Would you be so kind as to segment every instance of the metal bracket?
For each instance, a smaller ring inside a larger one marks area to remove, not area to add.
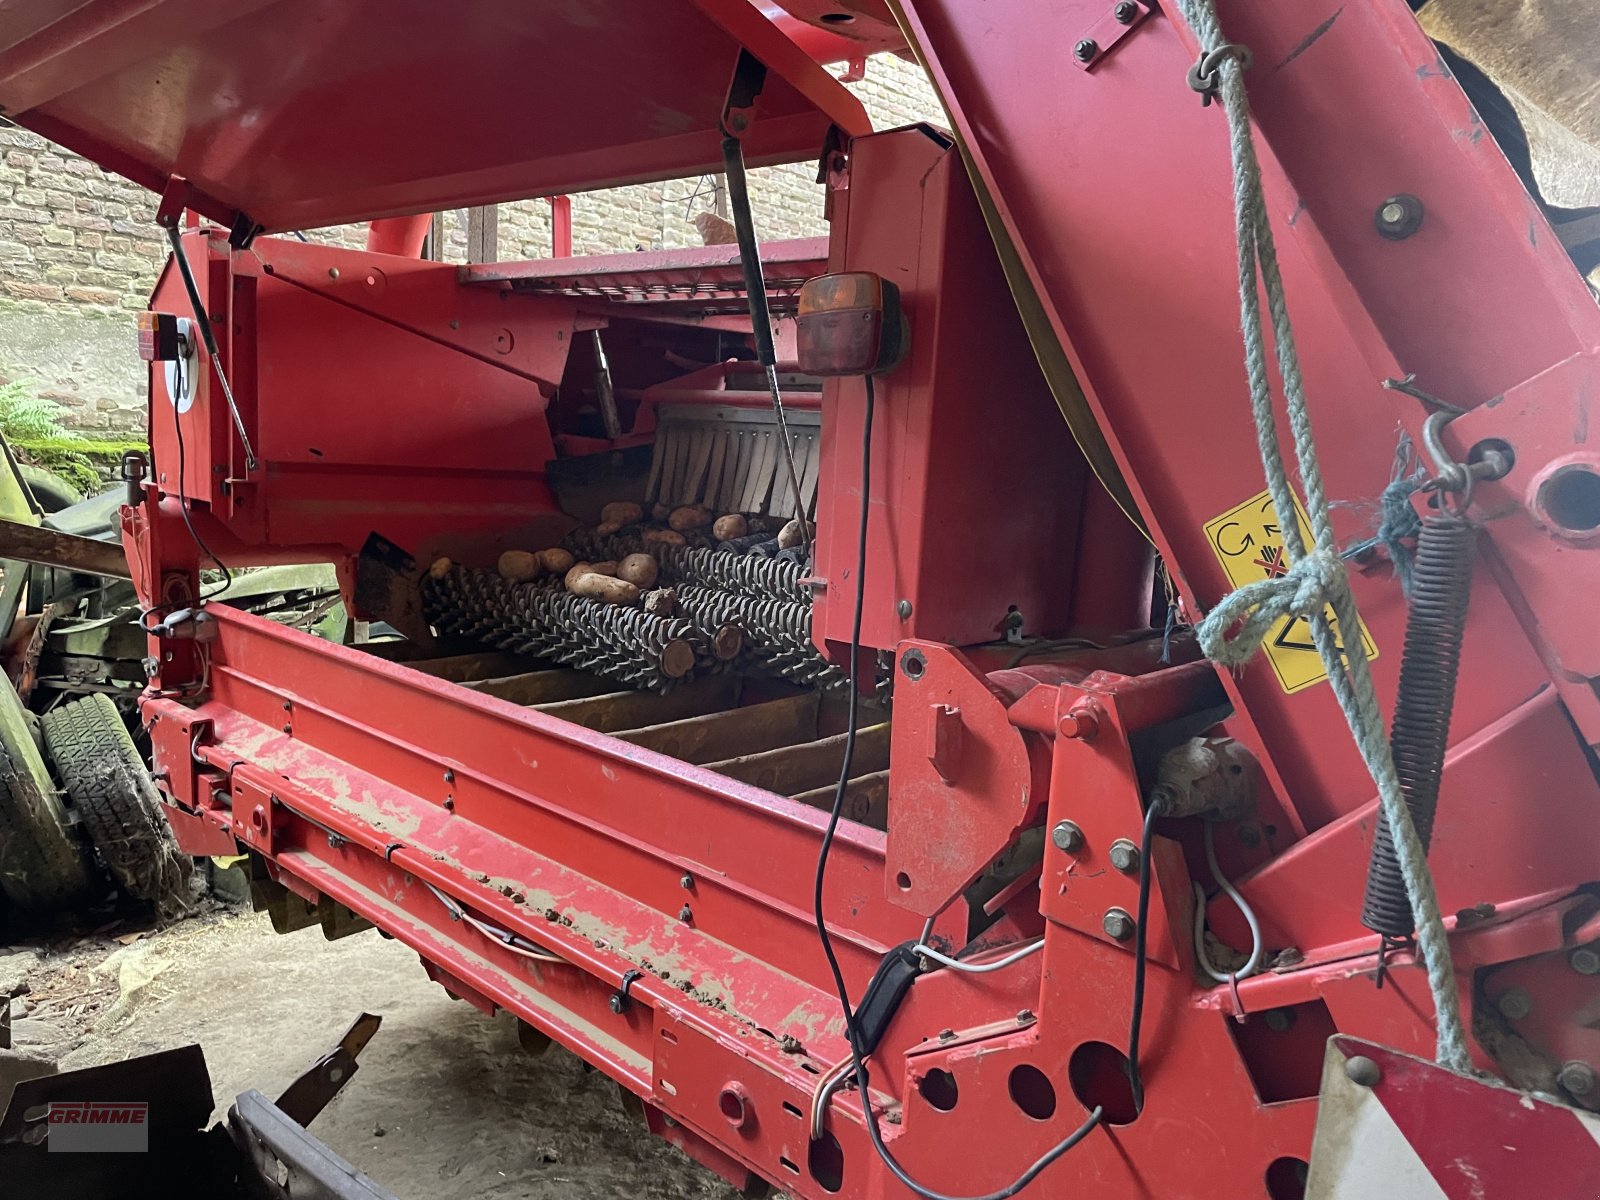
[[[351,1025],[334,1048],[320,1058],[285,1089],[276,1102],[277,1106],[283,1113],[302,1126],[308,1125],[341,1090],[358,1068],[357,1058],[381,1026],[381,1016],[363,1012]]]
[[[1092,72],[1130,32],[1152,15],[1154,9],[1142,0],[1115,0],[1106,6],[1103,15],[1074,43],[1072,52],[1074,60],[1081,69]]]
[[[768,68],[747,50],[740,49],[719,122],[725,136],[741,140],[754,120],[754,106],[764,86]]]

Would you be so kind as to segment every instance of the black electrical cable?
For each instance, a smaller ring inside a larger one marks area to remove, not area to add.
[[[1005,1187],[978,1197],[953,1197],[916,1183],[896,1160],[884,1142],[870,1100],[870,1082],[858,1032],[858,1023],[824,917],[823,899],[826,865],[841,816],[852,767],[858,729],[858,699],[857,674],[865,591],[866,550],[870,497],[871,440],[875,395],[873,378],[868,375],[865,379],[866,398],[862,445],[861,505],[852,625],[849,652],[846,740],[840,776],[818,857],[814,895],[815,926],[834,980],[845,1021],[847,1037],[869,1137],[882,1162],[903,1185],[927,1200],[1010,1200],[1043,1171],[1084,1139],[1101,1121],[1104,1108],[1096,1107],[1076,1130]],[[1142,971],[1137,992],[1142,1000]]]
[[[1144,1088],[1139,1058],[1147,968],[1147,928],[1152,885],[1151,851],[1154,825],[1160,813],[1160,805],[1152,802],[1147,810],[1142,831],[1139,866],[1138,895],[1134,942],[1135,970],[1126,1068],[1136,1114],[1142,1111],[1144,1104]]]
[[[170,396],[174,417],[174,429],[177,452],[176,492],[179,502],[181,515],[190,537],[203,555],[216,565],[224,577],[221,586],[207,593],[203,589],[193,603],[203,603],[226,591],[234,580],[230,568],[210,549],[193,524],[184,487],[184,478],[186,467],[186,453],[180,413],[178,409],[178,397],[184,393],[184,358],[180,355],[174,364],[174,395]],[[192,602],[181,600],[151,606],[140,614],[140,625],[148,632],[153,628],[147,619],[152,615],[176,610]]]

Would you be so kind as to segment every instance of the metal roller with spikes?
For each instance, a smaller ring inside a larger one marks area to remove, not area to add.
[[[676,588],[678,602],[686,616],[701,629],[733,625],[744,632],[744,656],[751,668],[807,685],[834,687],[843,684],[846,676],[817,652],[811,641],[811,610],[809,604],[735,594],[715,588],[686,585]]]
[[[709,668],[718,661],[706,638],[687,619],[654,615],[637,608],[610,604],[572,595],[556,586],[508,583],[493,572],[456,567],[441,579],[423,581],[422,592],[425,613],[433,627],[518,653],[526,654],[591,672],[638,688],[664,691],[690,678],[697,667]]]

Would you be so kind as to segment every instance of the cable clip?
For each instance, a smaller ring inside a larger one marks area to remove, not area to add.
[[[644,976],[644,972],[637,969],[631,969],[622,976],[619,987],[609,998],[608,1005],[612,1012],[620,1015],[628,1011],[632,1005],[630,990],[634,982]]]
[[[1220,81],[1218,69],[1223,61],[1231,57],[1238,62],[1241,70],[1248,70],[1253,65],[1253,55],[1247,46],[1237,43],[1225,43],[1215,49],[1203,52],[1189,71],[1187,77],[1188,86],[1201,95],[1202,107],[1208,106],[1217,98]]]

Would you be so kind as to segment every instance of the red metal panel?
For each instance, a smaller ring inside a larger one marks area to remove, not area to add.
[[[1034,22],[994,20],[990,7],[946,0],[914,0],[900,6],[1027,271],[1181,591],[1200,612],[1230,588],[1202,526],[1262,489],[1240,351],[1231,177],[1224,120],[1215,106],[1203,109],[1185,81],[1196,47],[1171,10],[1143,22],[1092,72],[1081,71],[1060,48],[1104,15],[1100,0],[1069,0],[1051,9],[1051,37]],[[1341,538],[1356,539],[1372,528],[1363,511],[1387,482],[1397,422],[1416,428],[1425,412],[1413,399],[1379,388],[1382,378],[1417,371],[1420,384],[1463,404],[1475,404],[1600,339],[1600,315],[1490,140],[1470,137],[1468,106],[1411,17],[1394,3],[1298,6],[1222,3],[1222,26],[1256,56],[1249,82],[1266,139],[1262,165],[1322,460]],[[1287,695],[1262,663],[1229,680],[1242,711],[1233,728],[1255,746],[1310,829],[1368,803],[1372,787],[1338,711],[1326,685]],[[1480,576],[1473,598],[1453,731],[1458,740],[1500,718],[1549,677],[1494,582]],[[1355,578],[1356,600],[1381,652],[1373,670],[1386,706],[1395,690],[1406,604],[1384,571]],[[1372,228],[1377,203],[1403,189],[1422,195],[1431,215],[1410,242],[1388,242]]]
[[[180,0],[132,5],[119,0],[39,0],[11,11],[0,41],[0,102],[8,116],[159,192],[174,175],[194,185],[192,206],[230,225],[241,211],[269,230],[293,229],[720,170],[719,116],[739,48],[746,46],[772,70],[744,149],[751,166],[815,157],[831,121],[853,134],[870,128],[860,103],[744,0],[584,1],[491,0],[445,10],[427,0]]]
[[[848,192],[836,191],[832,270],[871,270],[898,285],[911,339],[908,358],[878,380],[863,645],[888,649],[907,637],[965,645],[993,640],[1015,610],[1030,634],[1061,632],[1072,603],[1072,565],[1087,468],[1051,397],[1013,306],[1003,303],[1003,276],[959,156],[942,136],[923,126],[857,140],[852,146]],[[828,379],[824,385],[821,494],[833,499],[818,506],[817,573],[828,585],[815,599],[813,636],[819,645],[848,642],[852,618],[859,509],[863,387],[859,379]]]

